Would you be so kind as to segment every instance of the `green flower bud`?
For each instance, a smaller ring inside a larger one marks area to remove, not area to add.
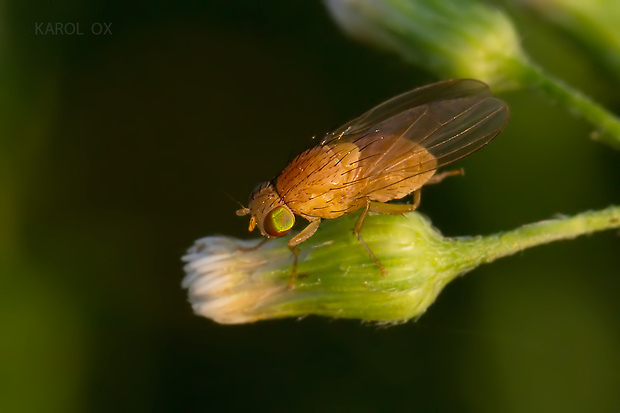
[[[499,10],[479,2],[464,0],[326,0],[326,5],[333,17],[349,35],[395,52],[413,64],[424,67],[441,78],[474,78],[482,80],[497,89],[516,88],[515,79],[505,72],[515,61],[525,62],[526,58],[520,46],[519,38],[509,18]]]
[[[186,276],[182,284],[189,292],[189,298],[195,313],[225,324],[246,323],[265,319],[302,316],[311,314],[341,318],[353,318],[384,323],[400,323],[421,315],[434,301],[444,286],[457,277],[479,265],[522,250],[531,246],[605,229],[620,227],[620,207],[612,207],[602,211],[584,213],[574,217],[542,222],[505,233],[484,237],[445,238],[418,212],[401,215],[373,215],[367,217],[362,231],[363,237],[387,271],[384,276],[352,232],[358,214],[351,214],[335,220],[325,220],[315,235],[300,245],[298,276],[292,289],[287,287],[292,269],[293,255],[287,246],[287,236],[272,240],[259,248],[252,249],[259,241],[243,241],[228,237],[209,237],[198,240],[184,258]]]

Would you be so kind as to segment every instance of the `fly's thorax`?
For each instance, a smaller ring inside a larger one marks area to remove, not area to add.
[[[251,231],[257,226],[262,235],[268,237],[278,237],[284,235],[291,230],[295,222],[295,218],[293,213],[277,192],[273,185],[269,182],[263,182],[256,187],[249,200],[249,211],[251,218],[249,230]]]
[[[360,166],[360,149],[355,143],[335,141],[324,145],[316,146],[304,152],[295,158],[276,179],[276,191],[281,194],[286,204],[294,213],[310,220],[317,218],[333,219],[353,211],[364,205],[365,200],[355,196],[367,182],[358,180],[359,175],[363,170]]]

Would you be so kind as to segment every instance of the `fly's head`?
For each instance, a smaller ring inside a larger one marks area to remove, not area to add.
[[[253,231],[255,227],[258,227],[262,235],[269,238],[279,237],[284,235],[291,230],[295,222],[295,218],[293,212],[284,202],[270,182],[261,182],[255,189],[251,195],[248,208],[243,208],[235,212],[239,216],[250,215],[249,231]]]

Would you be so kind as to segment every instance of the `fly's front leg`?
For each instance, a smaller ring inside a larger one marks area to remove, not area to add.
[[[288,289],[293,289],[294,283],[296,276],[298,260],[299,250],[297,246],[311,237],[317,230],[321,221],[319,217],[315,220],[310,222],[310,224],[288,242],[288,247],[294,254],[294,262],[292,271],[288,286]]]
[[[267,243],[271,238],[264,238],[263,240],[256,245],[251,247],[238,247],[238,250],[243,252],[247,252],[252,251],[258,249]]]
[[[464,174],[464,170],[462,167],[461,169],[448,171],[443,172],[435,175],[428,179],[425,184],[434,184],[438,183],[442,181],[446,178],[452,176],[463,176]]]

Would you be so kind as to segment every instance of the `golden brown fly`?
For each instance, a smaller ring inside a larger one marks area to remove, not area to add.
[[[272,181],[261,183],[251,195],[248,208],[238,210],[237,215],[250,215],[249,231],[258,227],[262,235],[268,239],[285,235],[293,228],[296,214],[311,222],[287,243],[295,258],[289,286],[293,286],[296,274],[299,251],[297,246],[311,237],[317,230],[322,219],[331,219],[363,209],[354,229],[354,233],[381,271],[385,273],[384,268],[360,235],[367,212],[398,214],[414,211],[420,203],[420,190],[423,185],[437,183],[447,176],[457,174],[461,171],[450,171],[434,175],[437,169],[473,153],[492,140],[503,129],[508,117],[508,107],[503,101],[491,96],[488,86],[480,81],[469,79],[457,79],[439,82],[415,89],[386,101],[330,133],[317,145],[301,153]],[[387,204],[391,200],[403,198],[413,192],[413,204]]]

